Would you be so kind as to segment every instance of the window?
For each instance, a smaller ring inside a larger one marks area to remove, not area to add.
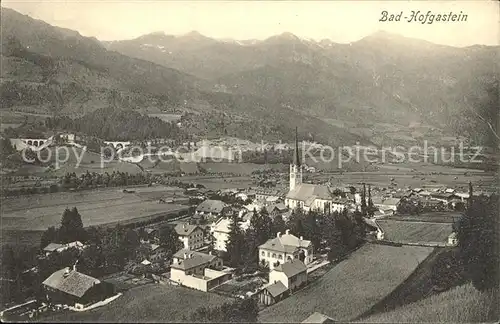
[[[274,252],[272,255],[273,258],[276,258],[276,254]]]
[[[264,256],[265,256],[265,251],[262,251],[261,255]]]
[[[283,255],[281,254],[279,254],[278,257],[281,261],[283,259]]]
[[[287,260],[291,261],[293,259],[291,258],[293,257],[289,256],[288,255]]]
[[[267,257],[270,257],[270,252],[267,252]]]

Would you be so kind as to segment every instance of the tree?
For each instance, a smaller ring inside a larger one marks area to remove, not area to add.
[[[361,197],[361,212],[363,216],[366,216],[367,214],[366,194],[366,187],[364,183],[363,185],[363,191]]]
[[[499,272],[498,268],[500,260],[498,250],[498,201],[499,197],[495,194],[488,198],[483,195],[474,199],[459,222],[457,236],[461,257],[468,279],[471,280],[476,289],[483,291],[493,287],[498,287],[499,283]]]
[[[62,216],[61,225],[58,232],[59,236],[58,238],[60,243],[67,243],[75,241],[86,241],[86,233],[83,227],[81,216],[75,206],[70,210],[66,208]]]
[[[325,215],[324,225],[323,230],[322,237],[325,239],[327,247],[329,248],[328,254],[328,258],[330,261],[335,259],[343,255],[346,251],[344,241],[343,243],[342,234],[338,225],[337,220],[339,216],[338,211],[333,213],[329,213]]]
[[[366,213],[368,217],[373,217],[376,210],[376,209],[372,200],[371,191],[371,185],[369,185],[368,194],[368,204]]]
[[[255,231],[256,235],[256,241],[258,245],[265,243],[272,235],[272,220],[269,215],[266,209],[263,207],[259,213],[254,210],[253,216],[250,221],[250,227]]]
[[[231,217],[231,221],[229,227],[228,239],[226,243],[226,251],[227,249],[226,258],[231,267],[240,267],[242,263],[244,254],[245,240],[244,235],[238,223],[238,217],[236,213]]]
[[[58,230],[53,226],[52,226],[47,229],[47,230],[43,232],[41,239],[40,246],[41,249],[43,249],[49,244],[54,242],[58,242]]]
[[[355,226],[354,231],[356,235],[359,240],[363,240],[366,236],[366,225],[364,221],[362,213],[361,213],[357,208],[353,214],[354,222]]]
[[[169,226],[164,226],[166,227],[161,228],[159,232],[159,244],[165,251],[170,257],[176,253],[176,252],[182,248],[182,242],[180,241],[175,229]]]
[[[282,216],[283,215],[276,215],[272,221],[272,224],[271,237],[276,235],[278,232],[283,233],[286,229],[286,224]]]

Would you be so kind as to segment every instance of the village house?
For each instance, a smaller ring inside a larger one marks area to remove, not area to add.
[[[265,305],[270,305],[286,297],[297,289],[299,289],[307,284],[307,268],[304,263],[297,259],[293,259],[277,266],[269,274],[269,284],[264,287],[259,293],[259,301]]]
[[[230,232],[229,228],[231,221],[231,219],[227,218],[220,218],[218,221],[213,224],[211,229],[213,237],[215,241],[214,245],[214,249],[218,251],[226,251],[226,242],[228,241],[229,237],[229,232]]]
[[[374,206],[380,210],[386,210],[390,209],[394,211],[398,210],[397,209],[397,205],[399,204],[400,200],[399,198],[379,197],[373,197],[372,200]]]
[[[48,256],[53,253],[61,253],[61,252],[71,248],[75,248],[79,250],[83,250],[85,247],[85,245],[79,241],[75,241],[68,243],[64,244],[56,243],[49,243],[43,250],[43,251],[47,257]]]
[[[298,259],[307,265],[313,261],[313,247],[310,240],[304,240],[302,236],[299,238],[289,233],[287,229],[285,234],[277,233],[277,237],[269,240],[265,243],[259,246],[259,263],[268,265],[270,270],[272,270],[280,264],[294,259]]]
[[[173,256],[173,261],[171,265],[170,276],[170,280],[184,286],[203,291],[207,291],[223,283],[231,278],[232,274],[228,272],[222,271],[223,265],[222,259],[210,254],[208,254],[182,249]]]
[[[453,193],[447,193],[435,192],[430,194],[431,199],[442,202],[446,205],[450,202],[455,198],[462,200],[457,196]]]
[[[206,218],[214,217],[218,217],[222,216],[224,212],[228,210],[228,206],[223,202],[219,200],[215,200],[207,199],[198,205],[195,213],[198,215],[202,215]]]
[[[255,189],[255,200],[267,203],[279,202],[285,194],[282,190],[276,189],[259,188]]]
[[[284,203],[276,203],[278,204],[274,204],[268,205],[263,207],[271,218],[274,218],[275,216],[283,214],[288,209]]]
[[[55,272],[43,281],[42,285],[46,295],[47,300],[52,304],[60,304],[72,306],[78,309],[82,309],[90,305],[110,297],[114,294],[114,286],[109,283],[101,281],[97,279],[76,271],[75,267],[71,268],[67,267]]]
[[[229,238],[230,226],[232,219],[223,217],[213,223],[210,229],[215,241],[214,248],[219,251],[226,251],[226,243]],[[246,231],[250,226],[250,221],[253,216],[253,212],[248,212],[243,215],[238,224],[241,230]]]
[[[185,249],[194,250],[200,248],[204,245],[204,232],[202,228],[197,225],[187,224],[188,223],[184,223],[176,225],[175,230],[183,244]]]

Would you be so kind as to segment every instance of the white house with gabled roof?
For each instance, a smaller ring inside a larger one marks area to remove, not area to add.
[[[297,237],[286,230],[286,234],[277,233],[276,237],[259,246],[259,263],[268,265],[270,270],[272,270],[277,266],[291,260],[298,259],[307,265],[313,261],[313,247],[311,241],[306,240],[302,237]]]

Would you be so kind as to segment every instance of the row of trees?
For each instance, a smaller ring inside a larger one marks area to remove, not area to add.
[[[55,183],[48,186],[39,186],[37,185],[29,187],[9,188],[2,188],[1,192],[2,196],[20,196],[33,194],[48,193],[71,190],[83,190],[94,189],[100,187],[115,187],[133,185],[149,184],[154,181],[154,177],[149,173],[139,173],[131,174],[127,172],[113,171],[111,174],[107,172],[103,173],[89,172],[88,170],[79,176],[77,176],[75,172],[71,173],[67,173],[59,179],[57,184]]]

